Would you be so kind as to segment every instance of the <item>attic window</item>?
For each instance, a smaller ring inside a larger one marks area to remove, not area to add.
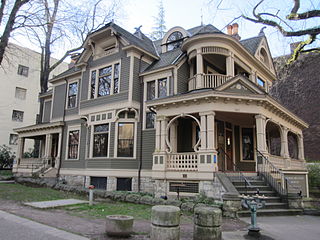
[[[260,53],[260,59],[265,65],[269,67],[269,60],[268,55],[265,49],[263,48],[261,48]]]
[[[167,51],[170,51],[181,47],[183,39],[183,34],[181,32],[177,31],[176,31],[169,35],[169,38],[168,36],[166,44],[167,46]]]

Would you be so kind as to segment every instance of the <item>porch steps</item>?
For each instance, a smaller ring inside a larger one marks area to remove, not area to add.
[[[275,190],[265,182],[258,176],[246,176],[251,185],[252,186],[246,188],[244,182],[239,180],[239,178],[231,176],[232,183],[240,194],[251,195],[255,195],[258,189],[260,195],[266,195],[266,204],[264,208],[258,210],[257,213],[258,216],[277,216],[296,215],[300,215],[304,212],[299,209],[289,209],[287,203],[283,202],[281,198]],[[244,209],[238,212],[239,217],[250,217],[250,210]]]

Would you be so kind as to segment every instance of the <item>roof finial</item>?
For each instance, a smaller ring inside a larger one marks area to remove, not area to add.
[[[201,10],[201,26],[203,26],[203,16],[202,7]]]
[[[142,26],[142,25],[141,25],[138,27],[133,28],[137,31],[135,32],[142,31],[140,30]]]
[[[140,27],[135,27],[135,31],[136,30],[134,34],[135,36],[141,39],[143,38],[141,30],[142,25],[138,26]]]
[[[261,36],[265,35],[264,30],[266,27],[265,25],[264,27],[262,27],[259,33],[259,36]]]

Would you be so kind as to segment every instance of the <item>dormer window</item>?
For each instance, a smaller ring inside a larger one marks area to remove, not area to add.
[[[267,53],[265,49],[263,48],[261,48],[260,51],[260,58],[261,62],[263,62],[268,68],[269,66],[269,58]]]
[[[183,39],[183,34],[181,32],[177,31],[176,31],[169,35],[169,38],[168,36],[166,44],[167,46],[167,51],[170,51],[181,47]]]

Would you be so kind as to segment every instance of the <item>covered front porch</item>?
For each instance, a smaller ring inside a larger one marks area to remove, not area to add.
[[[62,138],[62,134],[63,122],[56,122],[52,123],[39,124],[16,129],[14,130],[19,134],[18,143],[18,147],[17,158],[13,167],[13,173],[20,175],[31,175],[37,173],[44,173],[50,169],[58,169],[60,164],[60,158]],[[29,152],[25,149],[26,141],[30,141],[32,139],[34,148]]]

